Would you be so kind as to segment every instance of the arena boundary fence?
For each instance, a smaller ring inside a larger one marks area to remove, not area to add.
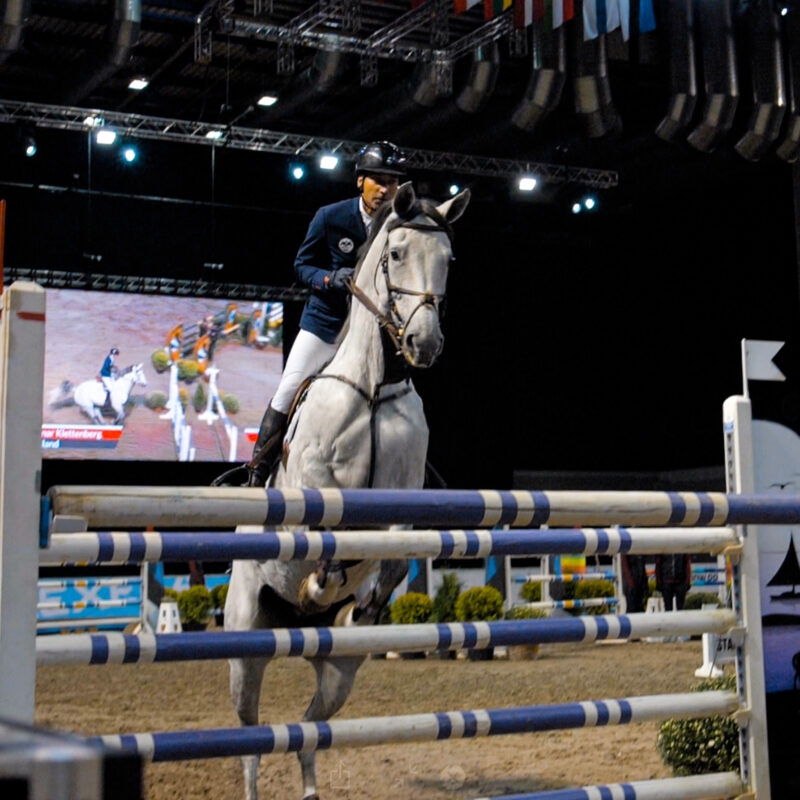
[[[44,336],[44,294],[38,286],[17,283],[4,295],[0,343],[3,355],[0,400],[2,414],[0,508],[0,715],[28,723],[33,717],[36,652],[35,628],[36,582],[29,580],[41,559],[34,530],[46,546],[52,528],[63,530],[71,517],[81,516],[89,527],[118,524],[133,529],[157,524],[173,527],[286,524],[315,526],[413,524],[484,526],[503,524],[522,526],[560,525],[739,526],[734,530],[686,531],[668,548],[682,552],[692,536],[709,536],[703,546],[732,557],[735,627],[728,632],[737,637],[737,693],[714,692],[574,703],[556,707],[531,707],[419,715],[419,723],[399,717],[369,721],[347,720],[211,732],[193,731],[135,735],[117,741],[121,746],[154,756],[159,745],[178,756],[192,741],[204,748],[219,748],[213,755],[232,755],[228,739],[240,741],[238,752],[254,752],[266,742],[289,749],[321,748],[344,742],[350,730],[354,740],[384,736],[403,742],[423,729],[429,739],[486,735],[673,716],[674,714],[735,713],[741,732],[741,776],[727,774],[698,777],[689,794],[658,787],[665,782],[649,782],[636,797],[704,797],[699,782],[726,787],[723,794],[746,792],[759,800],[770,800],[756,537],[743,525],[800,522],[800,496],[753,496],[751,475],[747,473],[749,405],[744,397],[730,399],[725,409],[730,460],[731,494],[644,492],[558,492],[314,490],[278,491],[265,489],[145,487],[62,487],[52,490],[42,512],[38,514]],[[615,528],[577,532],[590,552],[614,546],[636,553],[637,541],[659,533],[646,530],[628,532]],[[462,542],[473,553],[500,532],[466,531]],[[113,556],[120,534],[74,534],[73,538],[94,536],[98,554],[109,545]],[[576,533],[549,531],[507,532],[529,542]],[[310,533],[294,536],[294,555],[309,554]],[[148,548],[137,540],[119,538],[119,548],[128,547],[127,558]],[[336,537],[323,532],[318,546],[340,552]],[[583,790],[566,790],[566,796],[578,797]],[[259,534],[237,535],[253,542]],[[341,532],[339,541],[348,541],[350,532]],[[391,543],[394,531],[379,538]],[[553,797],[549,791],[528,797]],[[571,539],[569,552],[580,552]]]

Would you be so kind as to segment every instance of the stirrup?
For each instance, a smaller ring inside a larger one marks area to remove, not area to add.
[[[252,471],[246,462],[224,472],[212,481],[210,485],[213,487],[226,486],[248,486],[253,485],[250,483]],[[242,476],[238,479],[234,478],[238,475]]]

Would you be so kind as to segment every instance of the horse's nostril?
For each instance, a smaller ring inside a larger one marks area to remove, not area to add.
[[[413,348],[415,340],[415,338],[413,334],[409,334],[411,335],[408,335],[406,340],[408,348]]]

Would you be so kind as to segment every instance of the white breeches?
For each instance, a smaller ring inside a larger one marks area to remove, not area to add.
[[[270,404],[274,410],[284,413],[288,413],[296,393],[303,381],[308,377],[316,373],[328,362],[332,359],[337,349],[337,344],[328,344],[315,335],[301,328],[294,342],[286,363],[282,378]]]

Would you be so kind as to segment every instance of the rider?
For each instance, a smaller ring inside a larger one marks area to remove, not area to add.
[[[299,280],[312,290],[301,317],[300,329],[288,357],[280,383],[264,414],[250,464],[252,485],[264,485],[279,452],[291,404],[302,382],[323,367],[336,352],[336,342],[349,310],[348,282],[353,275],[360,247],[368,238],[373,217],[381,206],[393,199],[400,181],[405,175],[405,156],[395,144],[379,140],[361,148],[355,169],[359,196],[322,207],[316,213],[296,257],[294,269]]]
[[[114,346],[109,352],[105,359],[100,372],[101,381],[107,393],[105,405],[110,407],[110,394],[118,371],[114,363],[115,359],[119,354],[119,350]]]

